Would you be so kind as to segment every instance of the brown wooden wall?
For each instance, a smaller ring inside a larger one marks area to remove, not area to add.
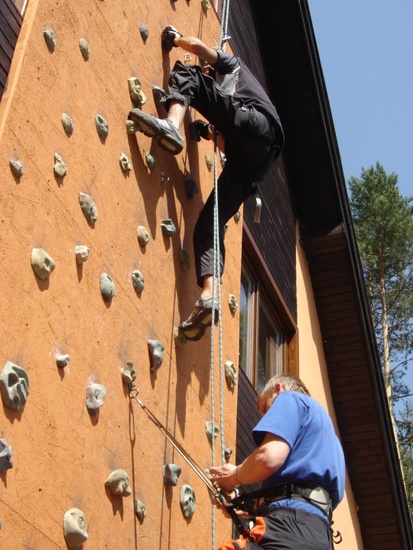
[[[0,0],[0,100],[6,87],[7,79],[15,47],[20,30],[22,21],[22,17],[12,0]]]

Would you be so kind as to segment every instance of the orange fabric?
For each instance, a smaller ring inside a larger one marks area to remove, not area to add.
[[[259,544],[265,534],[266,528],[265,522],[263,517],[259,516],[255,518],[255,523],[254,527],[250,530],[251,539],[258,544]],[[234,539],[226,542],[219,546],[218,550],[236,550],[247,549],[248,542],[242,534],[238,539]]]

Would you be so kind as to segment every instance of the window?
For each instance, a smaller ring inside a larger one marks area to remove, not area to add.
[[[284,372],[290,372],[295,370],[293,336],[295,332],[292,327],[286,327],[274,306],[275,300],[270,299],[271,293],[257,274],[258,270],[254,270],[244,253],[241,277],[240,302],[240,337],[239,348],[240,352],[239,365],[255,388],[259,392],[273,375]]]

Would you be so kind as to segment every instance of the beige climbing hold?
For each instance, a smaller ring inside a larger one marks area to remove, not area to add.
[[[47,280],[55,268],[55,262],[51,257],[44,249],[38,248],[33,248],[31,254],[31,264],[34,271],[38,278],[42,280]]]
[[[128,79],[129,94],[135,106],[139,107],[146,103],[147,99],[142,89],[141,83],[137,77],[132,77]]]
[[[137,235],[138,241],[141,247],[146,247],[149,242],[150,239],[149,234],[147,230],[144,226],[138,226],[137,231]]]
[[[105,482],[105,486],[109,488],[110,492],[114,495],[121,496],[129,496],[132,492],[130,485],[130,479],[128,475],[125,470],[121,469],[117,469],[112,472],[108,477]]]
[[[68,547],[72,550],[79,550],[82,548],[82,544],[89,538],[86,529],[86,524],[84,512],[82,510],[75,508],[70,508],[64,515],[63,526],[64,536]]]
[[[62,158],[59,154],[55,152],[54,155],[55,162],[54,166],[54,170],[55,174],[61,177],[65,176],[67,172],[67,168]]]
[[[187,343],[187,339],[185,335],[180,329],[179,327],[174,327],[173,335],[175,343],[178,347],[182,347]]]

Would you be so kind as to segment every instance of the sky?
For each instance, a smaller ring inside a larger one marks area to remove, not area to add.
[[[308,0],[332,114],[346,183],[351,176],[359,178],[363,168],[367,168],[379,162],[388,174],[397,173],[400,193],[404,196],[413,196],[413,0]],[[411,363],[404,381],[413,392],[413,369]]]
[[[360,177],[363,168],[367,168],[379,162],[388,174],[395,172],[398,176],[399,189],[403,196],[413,196],[413,0],[308,0],[340,152],[346,183],[351,176]]]

